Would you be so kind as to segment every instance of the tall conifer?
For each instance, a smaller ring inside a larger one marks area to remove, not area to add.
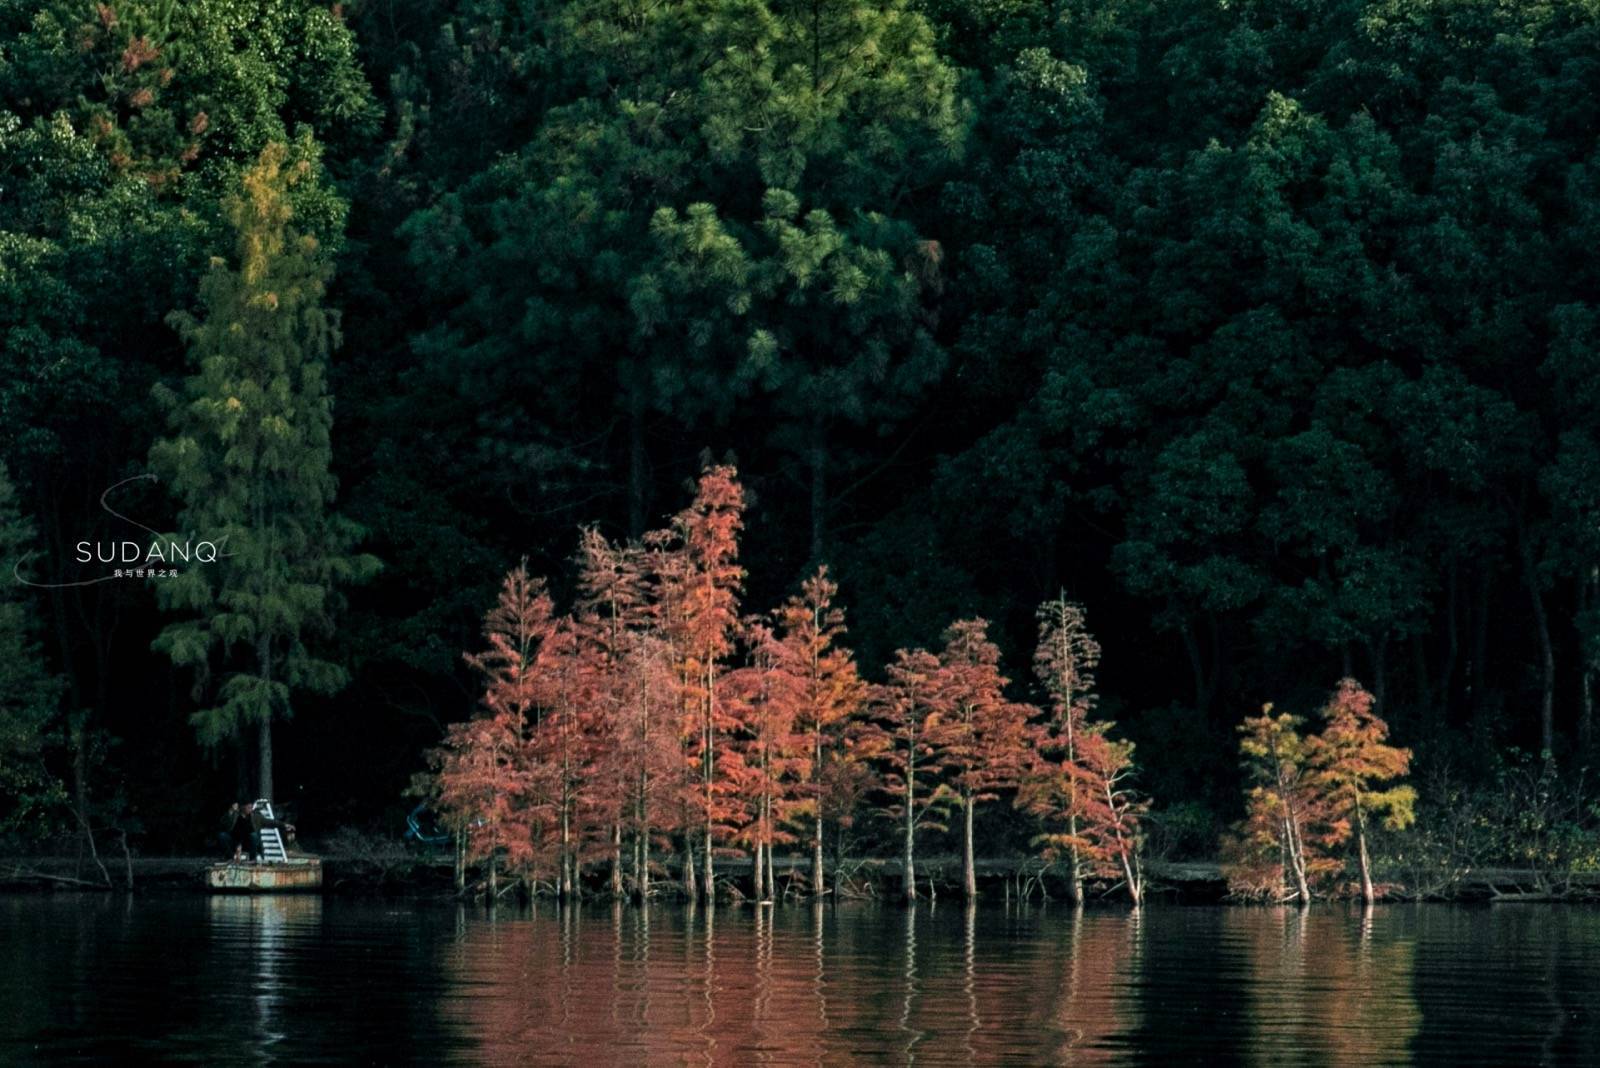
[[[341,586],[367,578],[378,569],[376,558],[352,552],[361,531],[331,509],[337,484],[330,471],[332,408],[326,373],[329,354],[339,341],[337,315],[321,305],[331,268],[315,239],[291,228],[290,188],[311,174],[311,159],[276,142],[264,149],[224,208],[237,240],[236,263],[214,259],[200,287],[201,315],[178,312],[171,319],[187,342],[193,373],[178,390],[158,386],[157,398],[167,411],[170,435],[152,446],[151,463],[184,503],[179,525],[192,538],[216,542],[223,552],[215,562],[189,564],[157,586],[164,607],[185,617],[165,627],[153,645],[206,680],[215,666],[221,682],[192,718],[202,744],[214,746],[250,725],[257,730],[260,796],[273,796],[272,722],[290,716],[293,690],[333,693],[347,680],[344,668],[313,654],[309,641],[332,631]]]

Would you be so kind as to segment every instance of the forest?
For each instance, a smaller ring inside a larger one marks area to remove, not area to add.
[[[0,546],[15,578],[0,598],[0,836],[7,851],[73,850],[95,835],[152,855],[200,851],[231,799],[281,797],[308,827],[397,838],[420,792],[472,840],[478,862],[551,883],[704,879],[714,854],[750,856],[829,854],[1067,856],[1138,895],[1137,857],[1224,858],[1237,893],[1305,897],[1334,884],[1402,883],[1422,894],[1486,863],[1533,870],[1544,890],[1600,865],[1600,806],[1589,791],[1600,618],[1600,9],[1590,0],[410,0],[0,0]],[[624,731],[616,710],[659,707],[671,744]],[[220,559],[151,567],[150,547],[222,545]],[[1094,646],[1090,663],[1050,657],[1056,631]],[[820,702],[806,651],[850,693]],[[512,731],[518,760],[496,758],[495,730]],[[1082,795],[1115,784],[1091,821]]]

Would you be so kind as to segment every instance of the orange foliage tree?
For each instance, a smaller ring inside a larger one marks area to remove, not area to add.
[[[884,815],[901,826],[903,895],[908,902],[916,899],[914,855],[916,832],[923,828],[946,829],[940,818],[959,796],[939,775],[938,732],[946,710],[940,690],[940,664],[937,657],[923,649],[901,650],[887,670],[888,683],[874,688],[869,708],[871,719],[859,735],[858,754],[878,757],[882,764],[881,787],[889,800],[883,807]]]
[[[866,701],[866,690],[849,650],[840,643],[845,632],[844,611],[833,603],[838,590],[824,565],[805,581],[799,595],[790,598],[777,613],[779,668],[796,682],[793,724],[807,751],[800,788],[788,816],[808,823],[811,852],[811,894],[820,896],[826,892],[823,864],[825,820],[848,821],[869,780],[866,767],[851,743],[850,729]]]
[[[1235,894],[1310,902],[1312,881],[1335,866],[1317,852],[1315,844],[1325,831],[1326,812],[1309,767],[1310,751],[1300,731],[1304,719],[1285,713],[1275,715],[1269,702],[1259,716],[1247,718],[1239,728],[1248,783],[1246,817],[1224,843],[1224,874]]]
[[[731,465],[708,466],[700,476],[694,501],[674,518],[670,529],[653,537],[660,597],[664,603],[663,622],[679,678],[682,752],[686,770],[682,808],[695,833],[685,832],[686,885],[692,879],[694,839],[698,834],[703,868],[703,891],[708,898],[714,894],[714,859],[718,843],[733,836],[741,810],[733,785],[740,777],[739,755],[726,741],[741,726],[721,694],[724,669],[739,634],[739,595],[745,573],[738,563],[738,536],[742,527],[743,493]]]
[[[587,652],[594,720],[606,751],[598,755],[596,774],[603,816],[609,820],[611,893],[616,897],[624,893],[624,838],[632,834],[631,865],[634,894],[649,896],[652,833],[662,825],[659,784],[668,779],[667,769],[674,761],[667,749],[676,732],[663,727],[673,713],[671,677],[662,642],[654,633],[656,615],[640,546],[613,546],[597,530],[585,529],[579,541],[576,614]]]
[[[1325,725],[1320,735],[1302,737],[1300,716],[1273,715],[1271,704],[1241,726],[1241,748],[1251,780],[1245,819],[1225,844],[1225,874],[1236,894],[1309,900],[1318,885],[1345,868],[1339,852],[1354,838],[1362,896],[1369,902],[1376,898],[1367,846],[1367,824],[1375,818],[1396,829],[1412,822],[1415,791],[1404,784],[1381,788],[1409,771],[1410,751],[1387,744],[1388,725],[1374,713],[1374,699],[1353,679],[1345,678],[1320,712]]]
[[[999,790],[1015,788],[1030,755],[1029,718],[1036,711],[1032,706],[1008,700],[1004,691],[1010,680],[1000,673],[1000,650],[988,637],[985,619],[968,619],[955,622],[947,629],[937,679],[939,707],[944,717],[931,731],[941,767],[962,812],[963,893],[969,901],[977,896],[974,849],[974,814],[978,803],[999,798]]]
[[[1135,771],[1132,743],[1108,738],[1109,723],[1088,724],[1077,739],[1077,758],[1068,768],[1075,781],[1077,829],[1071,845],[1097,875],[1120,877],[1134,906],[1142,905],[1144,886],[1141,852],[1143,837],[1141,824],[1149,802],[1130,785]]]
[[[1131,743],[1116,741],[1108,735],[1114,724],[1088,720],[1095,703],[1093,671],[1100,660],[1101,648],[1088,629],[1083,607],[1061,595],[1038,608],[1039,638],[1034,660],[1035,672],[1050,698],[1049,715],[1035,730],[1036,755],[1018,794],[1018,805],[1043,820],[1045,829],[1035,840],[1049,859],[1066,861],[1069,898],[1076,903],[1083,900],[1083,878],[1088,874],[1121,879],[1136,906],[1143,898],[1140,821],[1149,805],[1130,785],[1134,772]]]
[[[509,573],[483,627],[487,648],[465,659],[486,678],[482,714],[450,728],[421,783],[445,821],[462,835],[466,860],[486,864],[492,889],[503,871],[567,898],[581,894],[586,872],[606,864],[612,895],[650,896],[656,851],[680,843],[682,889],[690,897],[716,894],[714,858],[740,848],[750,851],[757,900],[776,894],[774,849],[803,837],[810,852],[810,892],[825,894],[824,839],[828,824],[843,834],[872,790],[888,795],[882,810],[900,825],[906,898],[916,899],[915,836],[961,808],[965,892],[976,894],[974,816],[979,805],[1017,787],[1021,806],[1067,825],[1046,840],[1087,859],[1108,870],[1119,865],[1137,899],[1138,804],[1127,786],[1130,750],[1085,721],[1098,649],[1082,626],[1081,609],[1063,602],[1042,626],[1038,669],[1053,699],[1051,718],[1037,734],[1028,726],[1034,708],[1008,699],[998,651],[981,618],[950,625],[941,654],[899,650],[882,686],[866,686],[842,640],[845,629],[836,586],[822,566],[771,616],[741,619],[739,545],[745,497],[732,467],[710,465],[701,472],[692,504],[638,542],[615,545],[593,529],[580,532],[573,611],[558,617],[542,580],[529,577],[525,561]],[[1028,750],[1035,739],[1061,758],[1034,763]],[[1330,763],[1326,775],[1345,774],[1346,761]]]
[[[1411,751],[1387,744],[1388,726],[1374,711],[1374,697],[1352,678],[1344,678],[1320,713],[1326,723],[1319,735],[1307,741],[1312,784],[1329,816],[1323,839],[1324,847],[1335,848],[1354,836],[1362,899],[1371,904],[1376,898],[1367,843],[1367,822],[1380,819],[1389,829],[1400,829],[1413,823],[1416,791],[1408,785],[1380,786],[1405,776],[1409,771]]]
[[[511,870],[525,872],[536,862],[541,829],[540,782],[528,746],[538,699],[534,661],[553,628],[553,607],[542,580],[529,578],[525,560],[505,576],[495,607],[486,614],[483,633],[489,648],[465,659],[486,678],[482,716],[451,726],[442,745],[429,755],[434,772],[426,787],[445,823],[464,837],[468,859],[487,862],[491,895],[497,891],[497,875],[502,862]]]
[[[744,821],[736,839],[749,847],[753,857],[753,885],[756,901],[768,901],[776,892],[771,846],[796,840],[787,828],[810,769],[806,738],[795,729],[801,701],[803,679],[783,669],[783,648],[769,626],[760,621],[750,621],[744,630],[751,657],[748,665],[727,676],[728,701],[741,725],[739,770],[743,773],[738,790],[746,805]]]

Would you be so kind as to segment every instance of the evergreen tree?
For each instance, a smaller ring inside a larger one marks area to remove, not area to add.
[[[160,385],[156,395],[168,412],[171,435],[152,446],[151,461],[182,500],[181,528],[224,547],[219,560],[191,566],[157,586],[163,606],[186,617],[165,627],[153,644],[179,664],[195,668],[204,684],[215,661],[223,673],[211,702],[191,717],[203,745],[215,746],[250,724],[257,730],[260,796],[273,796],[272,722],[289,716],[294,689],[331,694],[346,682],[345,668],[313,654],[308,640],[331,632],[341,586],[366,579],[378,570],[376,559],[351,551],[361,531],[331,509],[336,487],[331,465],[332,400],[326,381],[327,357],[338,341],[337,318],[321,304],[331,270],[314,239],[291,229],[290,189],[313,172],[306,150],[274,143],[265,148],[224,210],[237,238],[237,266],[215,259],[200,288],[201,318],[179,312],[171,318],[188,344],[194,373],[178,391]]]
[[[26,588],[17,580],[0,585],[0,832],[41,830],[40,818],[63,797],[61,785],[48,770],[43,759],[48,729],[56,712],[61,682],[46,669],[35,633],[35,614],[29,607]],[[24,557],[33,538],[32,526],[17,509],[14,489],[4,465],[0,463],[0,557],[21,575]]]

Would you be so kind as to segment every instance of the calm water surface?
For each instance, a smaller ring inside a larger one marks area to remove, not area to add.
[[[300,897],[124,897],[60,895],[0,898],[0,1064],[171,1062],[438,1064],[1072,1064],[1600,1064],[1600,909],[1540,906],[1392,906],[1375,910],[1158,907],[1143,910],[926,906],[910,911],[869,906],[687,909],[480,910]]]

